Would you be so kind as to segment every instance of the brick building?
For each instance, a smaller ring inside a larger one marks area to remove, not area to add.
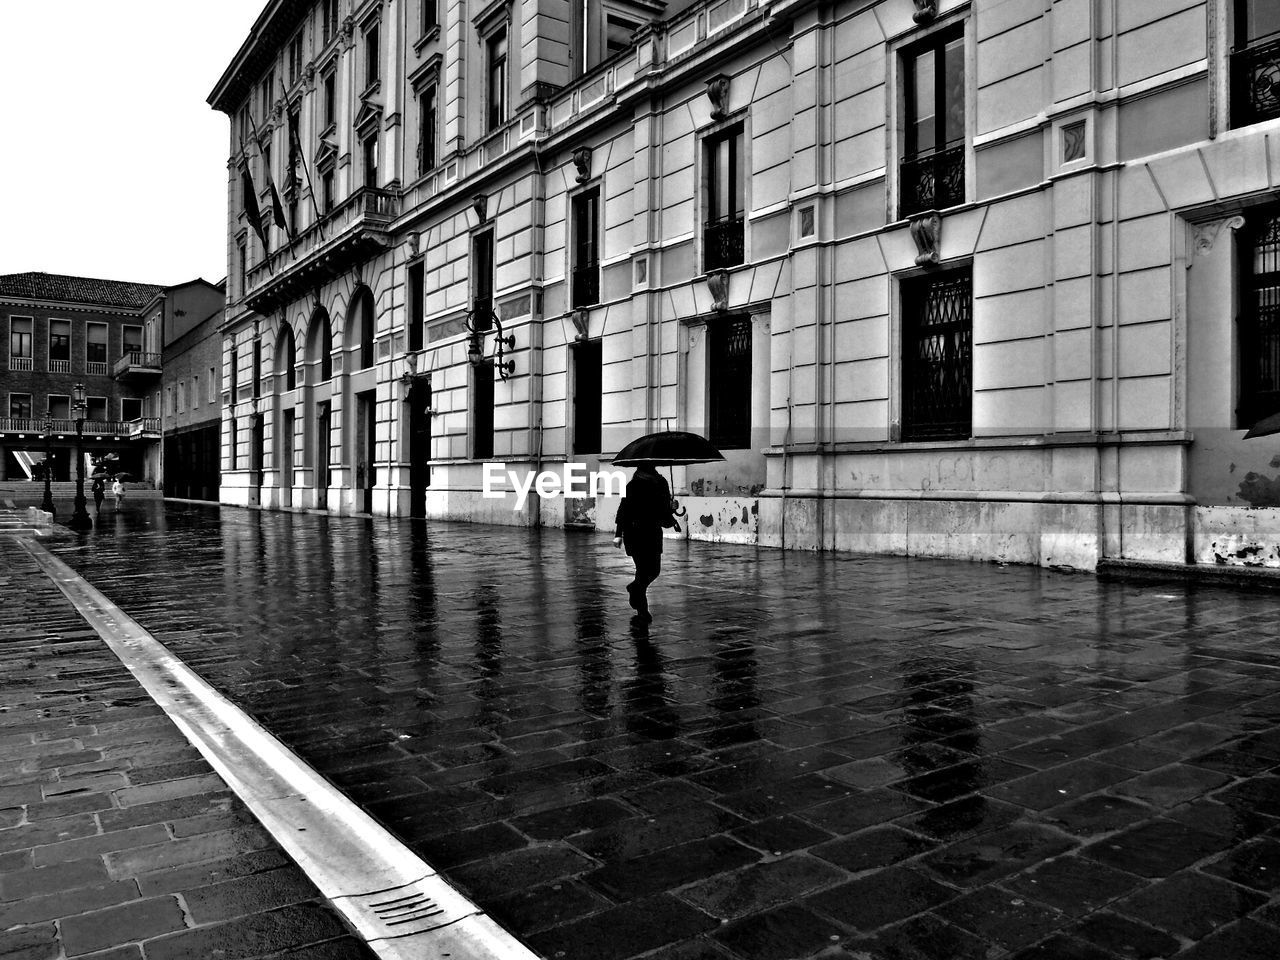
[[[72,408],[73,386],[82,382],[86,395],[85,452],[94,455],[116,453],[120,467],[140,479],[154,481],[149,454],[159,445],[159,425],[148,398],[148,386],[159,378],[159,352],[148,348],[143,314],[162,291],[161,286],[40,273],[0,275],[0,322],[5,327],[0,356],[0,396],[4,405],[0,422],[0,480],[30,479],[33,467],[44,460],[43,424],[47,412],[53,419],[53,477],[59,480],[74,480],[75,412]]]
[[[1247,427],[1280,408],[1280,339],[1274,319],[1280,244],[1273,171],[1280,109],[1270,78],[1280,66],[1276,4],[1219,0],[1097,4],[1087,0],[760,0],[291,3],[271,0],[209,99],[232,119],[223,500],[519,523],[610,523],[611,504],[532,498],[523,510],[481,496],[484,463],[497,459],[520,471],[604,462],[632,436],[669,425],[709,433],[727,462],[674,472],[694,536],[794,547],[994,558],[1092,569],[1101,558],[1280,563],[1274,444],[1242,439]],[[267,225],[268,254],[247,219],[242,169],[252,175],[258,206],[270,212],[269,180],[279,185],[289,231]]]

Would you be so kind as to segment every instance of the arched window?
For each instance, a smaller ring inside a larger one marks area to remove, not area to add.
[[[276,374],[284,374],[286,391],[296,389],[296,342],[291,326],[283,324],[277,338],[276,351]]]
[[[374,365],[374,340],[375,336],[374,301],[372,291],[366,286],[361,286],[354,297],[348,317],[348,347],[358,347],[358,355],[355,359],[354,369],[366,369]]]
[[[323,307],[318,307],[312,316],[307,339],[307,361],[312,364],[319,360],[319,373],[318,382],[323,382],[332,378],[332,330],[329,315]]]

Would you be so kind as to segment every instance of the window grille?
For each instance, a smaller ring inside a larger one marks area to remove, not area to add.
[[[1240,393],[1237,414],[1239,427],[1247,427],[1260,419],[1280,411],[1280,211],[1273,209],[1258,219],[1245,246],[1245,287],[1242,298],[1242,311],[1239,321]]]
[[[904,282],[902,292],[903,327],[903,440],[928,440],[968,438],[972,430],[972,277],[969,269]]]

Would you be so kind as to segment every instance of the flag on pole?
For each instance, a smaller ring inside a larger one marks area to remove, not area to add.
[[[247,161],[242,166],[242,190],[245,213],[250,225],[262,242],[264,249],[268,247],[266,233],[262,220],[256,193]]]
[[[292,241],[293,237],[292,233],[289,229],[282,203],[274,181],[269,181],[269,185],[272,207],[273,219],[277,226],[286,232]]]

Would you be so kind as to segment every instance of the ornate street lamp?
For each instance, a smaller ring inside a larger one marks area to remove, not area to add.
[[[87,407],[83,383],[76,383],[73,388],[73,407],[76,421],[77,439],[76,447],[77,467],[76,493],[73,513],[67,525],[74,530],[89,530],[94,525],[87,512],[84,488],[83,427]]]
[[[51,448],[51,436],[53,425],[51,411],[47,410],[43,424],[45,444],[44,477],[44,491],[41,510],[52,515],[56,513],[52,497],[51,484],[52,461]]]

